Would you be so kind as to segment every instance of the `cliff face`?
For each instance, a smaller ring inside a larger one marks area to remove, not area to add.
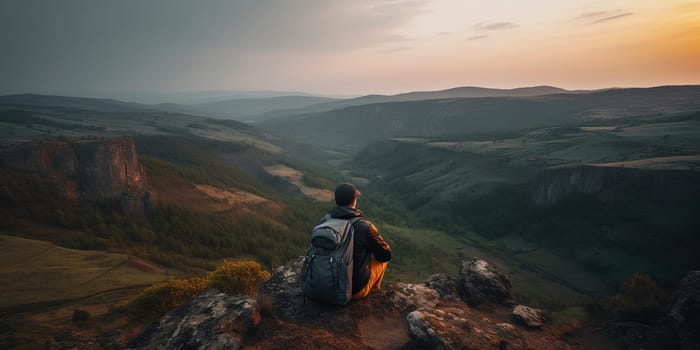
[[[624,163],[604,165],[580,165],[551,168],[543,171],[534,180],[531,194],[533,203],[541,208],[553,205],[570,195],[579,194],[597,194],[602,201],[613,202],[625,196],[632,191],[636,191],[635,196],[644,196],[648,198],[663,197],[670,198],[677,195],[683,196],[689,193],[700,193],[700,171],[692,164],[685,167],[629,167]]]
[[[120,138],[68,141],[6,142],[0,144],[0,166],[15,170],[27,172],[45,179],[55,184],[68,200],[84,200],[94,202],[100,202],[118,199],[124,211],[134,213],[142,213],[150,209],[150,195],[148,191],[145,173],[139,163],[135,147],[132,139],[124,137]]]

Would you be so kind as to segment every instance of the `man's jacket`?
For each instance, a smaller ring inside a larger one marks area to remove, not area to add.
[[[379,233],[377,228],[368,220],[363,218],[359,220],[353,225],[354,231],[354,243],[353,258],[354,262],[353,271],[352,292],[353,294],[362,289],[368,283],[370,275],[370,266],[371,256],[374,255],[375,259],[381,262],[385,262],[391,260],[391,249]],[[342,219],[351,219],[355,217],[362,217],[362,213],[358,210],[353,208],[336,206],[329,213],[330,217]]]

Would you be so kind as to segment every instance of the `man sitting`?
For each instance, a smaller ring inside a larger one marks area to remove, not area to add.
[[[381,283],[389,261],[391,257],[391,248],[379,233],[375,225],[363,217],[355,222],[353,226],[354,230],[354,235],[352,295],[352,300],[366,297],[373,288],[380,289]],[[338,186],[335,191],[335,201],[337,206],[331,209],[328,215],[333,218],[344,219],[348,220],[357,217],[362,217],[362,213],[356,209],[358,200],[361,193],[355,186],[349,183],[345,183]]]

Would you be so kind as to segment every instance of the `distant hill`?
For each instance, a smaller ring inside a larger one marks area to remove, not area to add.
[[[322,103],[337,101],[336,99],[313,96],[276,96],[278,97],[256,98],[238,98],[190,105],[189,108],[196,111],[200,111],[212,116],[245,121],[255,121],[260,118],[250,117],[273,111],[303,108]]]
[[[120,100],[151,104],[170,103],[188,105],[227,100],[232,99],[255,98],[264,98],[284,96],[312,96],[311,94],[295,91],[257,91],[235,90],[206,90],[204,91],[162,92],[119,92],[109,93],[108,97]],[[92,95],[79,93],[76,95],[87,96]]]
[[[250,92],[218,91],[194,93],[168,94],[154,94],[148,98],[138,98],[138,94],[122,94],[125,100],[155,101],[160,95],[160,100],[188,101],[184,97],[192,97],[189,103],[175,103],[171,102],[152,104],[129,102],[113,99],[34,94],[21,94],[0,96],[0,104],[19,106],[72,108],[110,112],[125,112],[151,110],[156,110],[194,115],[201,115],[224,119],[231,119],[253,123],[293,115],[323,112],[347,107],[378,103],[454,98],[501,97],[518,97],[537,96],[560,93],[575,93],[581,91],[571,91],[549,86],[539,86],[511,89],[496,89],[476,87],[460,87],[436,91],[422,91],[403,93],[395,95],[369,95],[351,99],[340,99],[316,96],[299,93],[292,95],[280,96],[280,92]],[[226,98],[226,93],[234,98]]]
[[[0,106],[4,107],[37,109],[44,108],[54,109],[58,108],[120,113],[127,112],[160,111],[193,115],[213,117],[221,119],[248,120],[249,116],[258,115],[272,111],[302,108],[317,104],[337,100],[330,98],[311,96],[286,96],[243,98],[237,98],[190,105],[174,103],[146,104],[109,99],[35,94],[0,95]]]
[[[177,112],[158,106],[124,102],[115,100],[59,96],[25,94],[0,96],[0,139],[51,139],[59,136],[76,137],[90,136],[97,137],[106,137],[144,135],[161,135],[165,134],[204,138],[237,143],[242,143],[272,152],[278,152],[278,147],[268,143],[260,133],[246,124],[233,120],[224,120],[206,117],[196,112]],[[173,108],[181,105],[168,106]]]
[[[559,88],[550,86],[537,86],[535,87],[529,87],[509,89],[500,89],[476,87],[458,87],[449,89],[434,91],[421,91],[404,93],[393,95],[370,95],[357,98],[349,101],[360,104],[371,103],[410,101],[434,99],[457,98],[501,97],[518,97],[537,96],[561,93],[574,93],[574,92]]]
[[[371,142],[387,138],[450,135],[489,131],[514,130],[573,122],[587,119],[606,118],[700,110],[700,86],[667,86],[651,88],[619,89],[585,93],[552,94],[543,96],[455,98],[369,104],[316,113],[305,113],[264,122],[261,127],[281,136],[294,140],[337,149],[356,150]]]
[[[350,99],[340,100],[318,104],[306,108],[302,108],[291,110],[285,110],[270,112],[260,116],[256,116],[255,120],[263,120],[279,118],[297,114],[326,112],[334,109],[378,103],[399,102],[440,99],[457,98],[505,97],[520,97],[539,96],[551,94],[572,93],[591,92],[589,91],[571,91],[549,86],[537,86],[535,87],[529,87],[510,89],[500,89],[476,87],[459,87],[442,90],[432,91],[422,91],[410,92],[393,95],[368,95]]]
[[[126,102],[110,99],[105,99],[78,97],[48,95],[32,94],[18,94],[16,95],[10,95],[0,96],[0,105],[16,107],[28,106],[34,108],[42,108],[50,107],[82,109],[86,110],[112,112],[128,112],[152,110],[156,108],[149,105],[136,103]]]

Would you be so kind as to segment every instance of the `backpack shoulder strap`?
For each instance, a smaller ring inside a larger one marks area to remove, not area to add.
[[[357,222],[361,220],[362,219],[364,218],[361,216],[358,217],[355,217],[351,219],[348,220],[350,225],[352,226],[353,225]]]
[[[347,228],[348,232],[351,227],[353,230],[353,235],[354,237],[355,226],[354,228],[355,223],[356,223],[362,219],[363,217],[359,216],[361,217],[353,217],[353,218],[348,220],[348,230]]]

